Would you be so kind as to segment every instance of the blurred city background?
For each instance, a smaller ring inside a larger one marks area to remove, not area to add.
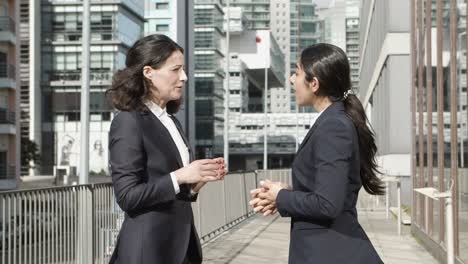
[[[184,48],[188,80],[184,92],[182,110],[177,114],[198,158],[225,157],[231,174],[225,182],[210,184],[194,207],[197,227],[205,244],[207,263],[251,263],[248,259],[225,258],[229,252],[210,246],[212,240],[228,241],[224,236],[252,228],[249,224],[256,223],[266,231],[275,223],[282,236],[271,240],[288,242],[289,226],[284,218],[258,219],[248,206],[248,191],[257,185],[259,179],[267,177],[289,181],[291,165],[296,151],[316,114],[312,108],[297,108],[289,79],[301,50],[315,43],[326,42],[339,46],[347,53],[351,67],[352,88],[361,100],[377,138],[378,160],[387,189],[386,197],[362,196],[359,209],[363,225],[386,263],[468,263],[468,165],[467,16],[467,0],[140,0],[0,0],[0,263],[105,263],[110,255],[123,215],[114,201],[108,166],[108,132],[115,112],[103,93],[111,84],[114,71],[124,67],[126,53],[135,41],[143,36],[156,33],[168,35]],[[287,250],[287,242],[272,253]],[[405,242],[415,246],[402,249]],[[240,246],[238,252],[243,253],[246,247]]]

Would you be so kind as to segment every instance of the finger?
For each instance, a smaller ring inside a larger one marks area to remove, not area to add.
[[[273,208],[272,214],[276,214],[278,211],[276,207],[274,210]]]
[[[272,203],[271,201],[264,199],[262,200],[261,200],[256,204],[262,206],[266,206]]]
[[[268,199],[269,201],[270,194],[269,196],[269,192],[262,192],[260,193],[256,196],[262,199]]]
[[[200,162],[202,165],[209,164],[216,164],[216,161],[212,159],[203,159],[199,160],[196,161]]]
[[[204,176],[206,177],[202,177],[201,180],[203,182],[208,182],[217,181],[218,179],[214,176]]]
[[[254,189],[250,191],[250,195],[253,197],[256,197],[257,195],[258,194],[262,192],[263,192],[261,188],[256,188],[258,189]]]
[[[249,201],[249,205],[254,206],[255,205],[260,201],[262,200],[258,198],[254,198],[256,199],[253,199]]]
[[[200,175],[203,177],[215,177],[217,176],[217,172],[214,170],[210,170],[212,171],[204,171],[200,172]]]
[[[260,182],[260,185],[265,188],[270,189],[273,183],[269,180],[267,179],[265,180]]]
[[[201,170],[216,170],[220,169],[220,166],[217,164],[211,163],[207,163],[209,164],[202,164],[200,167]]]
[[[217,176],[218,180],[221,180],[223,176],[222,171],[218,170],[217,171]]]
[[[264,212],[263,215],[263,216],[267,216],[272,214],[272,210],[268,210]]]
[[[275,205],[276,204],[271,203],[264,207],[265,208],[261,211],[263,212],[267,212],[265,211],[271,210],[271,211],[276,208]]]
[[[225,180],[224,179],[226,175],[225,171],[224,173],[223,171],[221,174],[221,180]]]
[[[263,206],[256,206],[258,207],[254,207],[254,212],[260,212],[263,208]]]
[[[215,158],[213,159],[216,163],[220,164],[224,164],[225,163],[224,158],[220,157],[219,158]]]

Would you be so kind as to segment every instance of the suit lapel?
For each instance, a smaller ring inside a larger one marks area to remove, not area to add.
[[[194,160],[193,153],[191,150],[190,145],[187,138],[186,137],[178,120],[173,115],[169,115],[170,117],[173,121],[183,140],[188,150],[189,154],[189,162],[191,162]],[[186,193],[190,193],[191,185],[192,184],[183,184],[181,185],[180,186],[182,192],[182,190]]]
[[[169,115],[175,124],[186,146],[188,150],[190,158],[190,162],[194,160],[193,152],[191,148],[188,140],[181,126],[179,121],[173,115]]]
[[[318,124],[318,123],[322,116],[320,116],[316,121],[312,127],[311,127],[301,143],[298,149],[297,153],[299,153],[300,152],[315,130]]]
[[[154,131],[151,128],[152,125],[157,128],[160,135],[161,135],[162,139],[168,142],[167,146],[171,151],[174,157],[176,157],[177,162],[180,167],[183,167],[183,163],[180,154],[174,141],[168,130],[156,116],[150,112],[141,112],[142,116],[145,120],[147,117],[149,122],[143,122],[144,131]]]
[[[324,111],[318,118],[308,132],[302,142],[298,149],[297,153],[299,153],[304,146],[312,135],[321,122],[326,119],[326,117],[333,113],[344,109],[343,103],[339,101],[340,102],[336,102],[331,105],[326,109]]]

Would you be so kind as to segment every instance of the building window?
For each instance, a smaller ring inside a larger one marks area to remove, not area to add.
[[[198,117],[205,116],[212,116],[214,113],[214,109],[213,102],[209,100],[197,100],[195,103],[195,115]]]
[[[164,25],[156,25],[156,31],[161,32],[165,31],[169,31],[169,25],[165,24],[167,25],[162,24]]]
[[[156,3],[156,9],[159,10],[165,10],[169,9],[169,3]]]

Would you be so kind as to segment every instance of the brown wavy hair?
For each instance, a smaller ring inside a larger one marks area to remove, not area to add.
[[[154,69],[159,69],[173,53],[177,51],[184,52],[183,48],[167,36],[160,34],[152,34],[144,37],[135,42],[133,46],[128,50],[125,62],[126,66],[123,70],[119,70],[113,75],[112,86],[106,92],[106,97],[110,100],[112,105],[117,109],[121,111],[148,111],[145,102],[151,100],[153,95],[150,88],[152,84],[143,76],[143,68],[148,65]],[[176,113],[180,107],[182,99],[170,101],[166,104],[166,109],[169,114]]]

